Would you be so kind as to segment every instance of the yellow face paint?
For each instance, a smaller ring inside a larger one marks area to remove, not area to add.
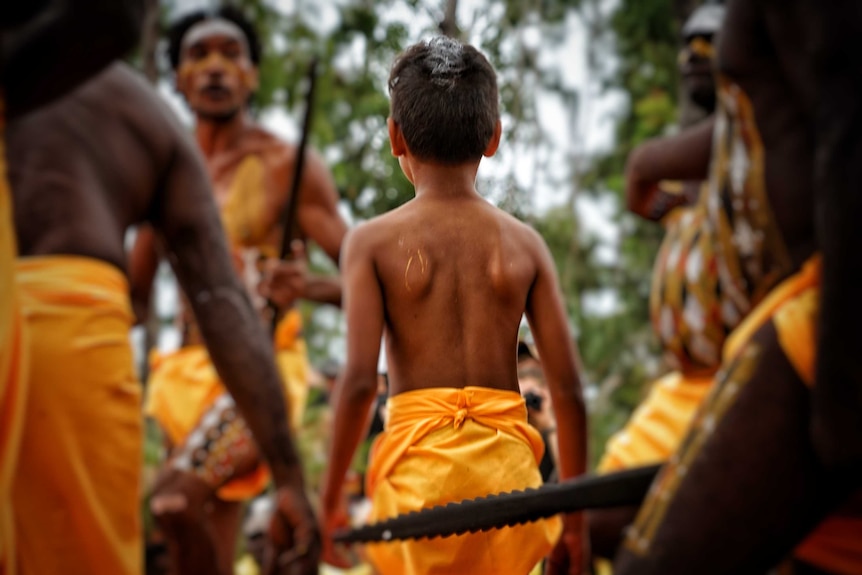
[[[715,51],[713,44],[702,37],[693,37],[680,52],[678,58],[679,65],[683,65],[692,57],[698,57],[710,60],[713,59]]]
[[[242,87],[249,91],[254,91],[257,87],[257,78],[253,66],[244,58],[236,59],[225,55],[220,49],[210,49],[205,57],[196,60],[187,56],[179,68],[178,76],[182,84],[189,85],[195,76],[205,73],[208,68],[220,68],[224,74],[238,77]]]
[[[237,62],[230,58],[226,57],[223,53],[218,50],[212,50],[203,58],[191,61],[186,59],[180,67],[179,73],[185,80],[196,74],[201,73],[211,66],[221,66],[225,72],[230,73],[241,74],[242,72]]]

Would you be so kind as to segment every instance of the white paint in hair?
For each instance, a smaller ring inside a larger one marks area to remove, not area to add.
[[[466,67],[463,57],[463,44],[444,35],[430,39],[426,44],[430,50],[425,59],[431,67],[431,78],[433,83],[441,85],[451,85],[455,77],[462,73]]]

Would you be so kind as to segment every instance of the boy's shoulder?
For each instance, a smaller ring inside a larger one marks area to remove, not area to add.
[[[498,207],[492,206],[502,229],[509,234],[510,239],[526,245],[534,247],[539,246],[545,246],[544,240],[537,230],[528,223],[515,217],[515,216]]]
[[[344,241],[348,245],[364,248],[365,249],[372,248],[386,240],[391,236],[396,233],[396,228],[403,222],[402,212],[404,205],[393,210],[361,222],[352,227],[348,232]]]

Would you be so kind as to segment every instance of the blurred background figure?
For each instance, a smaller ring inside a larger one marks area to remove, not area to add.
[[[534,345],[521,338],[518,344],[518,380],[521,393],[524,396],[528,414],[528,422],[539,431],[545,444],[545,451],[539,467],[544,482],[555,482],[557,478],[557,471],[559,459],[559,452],[557,440],[557,427],[550,395],[541,367],[541,363]]]

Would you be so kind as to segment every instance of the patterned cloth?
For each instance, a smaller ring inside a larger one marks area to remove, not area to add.
[[[764,168],[764,152],[751,102],[741,88],[724,77],[718,76],[719,105],[716,115],[712,160],[707,198],[708,225],[717,238],[717,260],[720,295],[721,317],[728,331],[735,329],[746,315],[764,298],[775,285],[793,271],[793,265],[772,213],[765,187]]]
[[[707,220],[705,186],[698,202],[695,206],[676,208],[665,220],[667,231],[654,265],[650,302],[652,324],[665,350],[669,364],[682,372],[712,370],[719,364],[721,349],[728,330],[722,320],[715,248],[716,239]]]

